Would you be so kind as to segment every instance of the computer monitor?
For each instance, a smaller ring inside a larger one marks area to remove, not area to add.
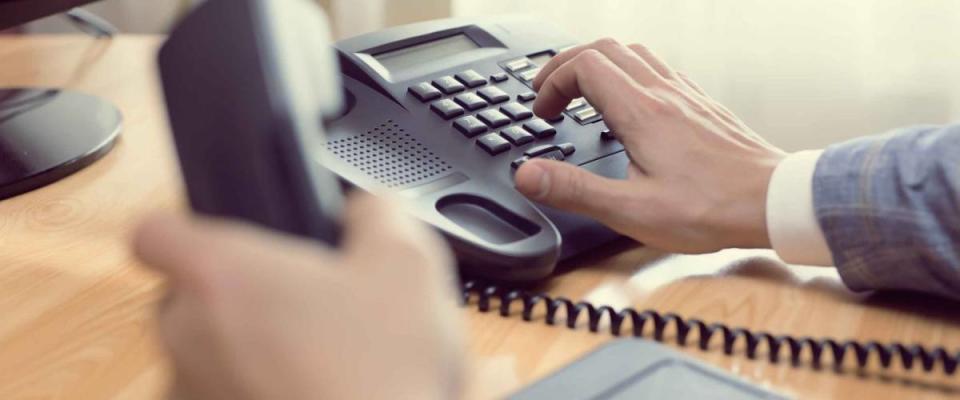
[[[82,169],[105,155],[112,147],[120,132],[121,114],[112,104],[94,96],[58,88],[40,87],[0,87],[0,201],[47,185]],[[94,0],[0,0],[0,29],[11,28],[36,19],[66,11]],[[15,60],[4,60],[4,70],[14,68]]]
[[[14,27],[38,19],[48,16],[64,12],[72,8],[97,1],[98,0],[0,0],[0,30]]]

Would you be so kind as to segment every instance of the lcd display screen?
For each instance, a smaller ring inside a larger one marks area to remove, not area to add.
[[[408,47],[372,55],[386,70],[392,74],[400,73],[427,62],[436,62],[481,47],[464,33],[455,35]]]

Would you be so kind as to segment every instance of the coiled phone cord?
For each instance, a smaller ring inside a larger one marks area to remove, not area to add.
[[[697,319],[687,319],[672,313],[663,314],[652,310],[638,311],[633,308],[624,308],[618,311],[607,305],[598,306],[584,301],[575,302],[566,298],[502,287],[477,280],[466,280],[461,283],[463,306],[469,306],[472,299],[476,298],[476,307],[480,312],[490,311],[492,299],[499,300],[499,314],[504,317],[510,317],[512,305],[516,302],[522,304],[522,317],[524,321],[532,321],[535,308],[542,303],[546,309],[545,324],[556,325],[560,309],[565,311],[564,320],[568,329],[575,329],[582,314],[586,318],[589,330],[594,333],[598,332],[603,315],[608,315],[610,334],[620,337],[624,321],[631,321],[633,337],[644,337],[644,328],[649,320],[652,324],[652,338],[660,342],[665,342],[665,332],[671,324],[675,327],[677,344],[685,347],[690,339],[690,333],[695,330],[698,334],[698,347],[704,351],[708,351],[711,338],[718,333],[722,333],[723,354],[732,355],[740,337],[745,348],[748,359],[755,359],[761,343],[767,343],[769,363],[779,363],[781,350],[786,344],[793,367],[800,365],[804,348],[809,349],[813,369],[821,368],[825,350],[832,352],[834,368],[840,369],[848,352],[853,352],[858,368],[866,368],[872,354],[879,358],[882,368],[889,369],[896,358],[904,369],[911,370],[918,364],[926,372],[932,372],[939,366],[946,375],[953,375],[960,363],[960,350],[955,354],[951,354],[943,347],[928,348],[918,344],[908,346],[897,342],[883,344],[873,341],[863,343],[853,340],[840,341],[830,338],[795,337],[788,335],[775,335],[765,332],[757,332],[744,328],[732,328],[719,322],[709,324]]]

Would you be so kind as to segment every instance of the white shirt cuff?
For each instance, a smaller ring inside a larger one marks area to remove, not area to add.
[[[813,197],[813,180],[816,164],[823,150],[811,150],[794,153],[785,158],[776,168],[772,176],[768,187],[766,216],[768,233],[772,247],[782,260],[791,264],[828,266],[833,264],[830,251],[815,215]]]

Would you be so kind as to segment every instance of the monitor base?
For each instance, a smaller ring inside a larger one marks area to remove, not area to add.
[[[22,88],[0,89],[0,201],[41,187],[57,181],[78,171],[104,156],[113,146],[121,130],[122,118],[118,109],[107,101],[90,95],[58,89]]]

